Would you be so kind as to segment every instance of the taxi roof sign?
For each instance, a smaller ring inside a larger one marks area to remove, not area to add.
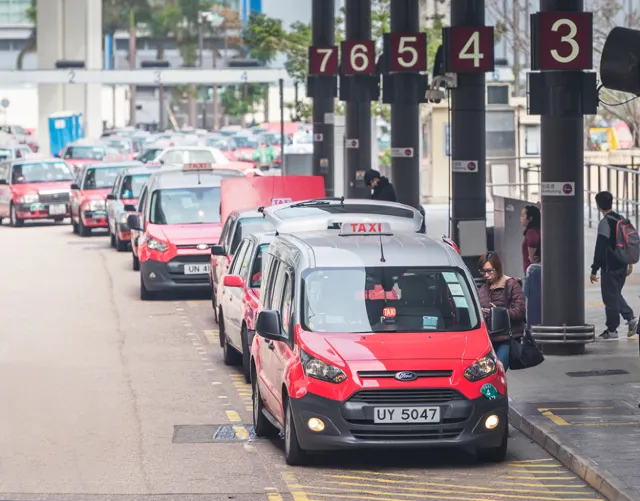
[[[292,198],[272,198],[271,203],[271,205],[278,205],[291,203],[293,202]]]
[[[367,235],[391,235],[393,234],[389,223],[382,222],[378,223],[364,222],[348,223],[346,222],[341,225],[340,236]]]
[[[212,171],[213,167],[211,163],[185,163],[183,166],[182,170],[185,171]]]

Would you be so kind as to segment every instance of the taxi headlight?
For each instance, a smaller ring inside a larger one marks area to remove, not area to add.
[[[105,201],[103,200],[90,200],[92,201],[88,201],[83,204],[83,209],[86,211],[98,211],[105,210],[106,206]]]
[[[346,374],[340,369],[316,358],[301,350],[301,359],[304,372],[307,376],[324,381],[339,384],[347,379]]]
[[[475,362],[465,370],[464,377],[471,382],[479,381],[495,373],[497,369],[497,362],[492,351],[485,356]]]
[[[165,243],[161,241],[148,236],[146,238],[146,243],[148,248],[155,251],[164,252],[168,249],[168,245]]]
[[[19,197],[18,198],[18,203],[24,204],[28,204],[37,203],[39,200],[39,195],[37,194],[27,194]]]

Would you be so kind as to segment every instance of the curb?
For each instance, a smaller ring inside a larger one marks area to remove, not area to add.
[[[583,480],[590,486],[609,501],[639,501],[638,494],[607,470],[583,454],[568,441],[562,438],[545,424],[537,423],[526,417],[517,409],[510,405],[509,410],[509,421],[512,426],[539,445],[571,471]]]

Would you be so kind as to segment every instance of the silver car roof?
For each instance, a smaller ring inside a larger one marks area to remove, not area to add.
[[[419,232],[422,226],[423,216],[417,209],[400,203],[357,199],[319,199],[271,206],[261,209],[266,219],[270,221],[278,231],[287,233],[309,231],[322,231],[347,223],[372,222],[389,223],[393,231]]]

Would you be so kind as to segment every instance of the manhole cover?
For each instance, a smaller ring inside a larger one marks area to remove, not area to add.
[[[585,377],[604,376],[625,375],[630,373],[626,370],[620,369],[611,369],[609,370],[582,371],[574,372],[567,372],[566,374],[571,377]]]
[[[243,442],[256,440],[255,432],[252,425],[244,424],[237,424],[235,425],[227,424],[221,425],[175,425],[172,443],[193,443],[191,444],[202,443],[237,442]]]

